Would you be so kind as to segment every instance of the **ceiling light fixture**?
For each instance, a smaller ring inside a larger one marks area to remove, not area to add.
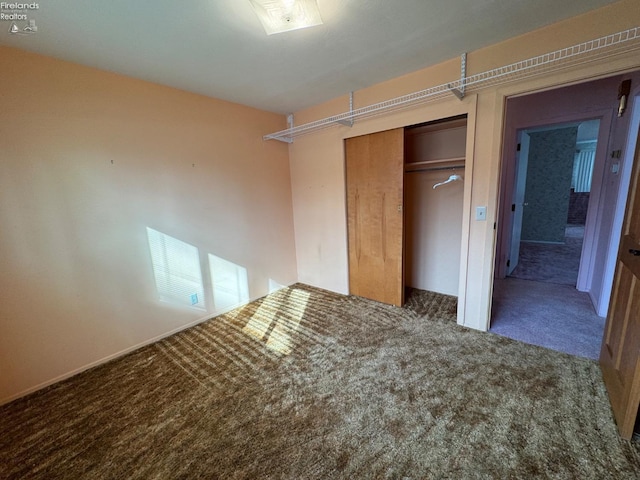
[[[320,14],[316,0],[249,0],[268,35],[319,25],[323,23]]]

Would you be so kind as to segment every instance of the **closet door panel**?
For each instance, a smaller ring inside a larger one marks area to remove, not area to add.
[[[351,138],[345,141],[346,163],[349,272],[350,293],[385,303],[401,306],[403,302],[403,179],[404,157],[404,128]]]

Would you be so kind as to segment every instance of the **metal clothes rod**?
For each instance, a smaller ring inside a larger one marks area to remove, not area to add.
[[[415,168],[409,169],[405,168],[405,173],[409,173],[429,171],[433,171],[452,170],[464,169],[466,165],[452,165],[454,166],[426,167]]]
[[[460,98],[466,93],[488,87],[507,83],[516,80],[554,71],[640,49],[640,27],[633,28],[531,58],[466,77],[466,53],[461,58],[461,69],[463,74],[460,79],[357,109],[350,108],[349,111],[297,126],[293,126],[292,121],[287,129],[263,136],[264,140],[277,140],[292,144],[295,137],[321,130],[328,127],[347,123],[351,124],[356,120],[372,117],[384,113],[454,95]],[[350,96],[351,106],[354,96]]]
[[[434,184],[432,188],[435,189],[453,182],[463,181],[464,180],[460,175],[454,174],[455,175],[450,175],[450,176],[447,180]]]

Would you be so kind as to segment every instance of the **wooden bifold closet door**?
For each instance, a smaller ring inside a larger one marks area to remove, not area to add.
[[[600,358],[600,363],[611,404],[620,434],[623,438],[628,439],[632,437],[640,400],[640,131],[639,131],[632,176],[621,241],[618,256],[613,291],[606,324]]]
[[[349,286],[351,294],[398,306],[403,304],[404,291],[403,270],[403,186],[404,164],[404,128],[345,139],[349,266]]]

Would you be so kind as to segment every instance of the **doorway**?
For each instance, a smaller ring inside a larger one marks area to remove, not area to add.
[[[516,157],[516,174],[512,205],[513,217],[510,248],[507,263],[507,277],[576,286],[581,265],[582,249],[585,232],[600,120],[595,119],[576,123],[554,125],[517,131],[518,147]]]
[[[617,250],[616,231],[620,228],[614,221],[626,198],[622,152],[626,149],[631,113],[618,117],[618,86],[624,78],[631,78],[636,88],[640,77],[637,73],[618,76],[524,96],[507,99],[501,186],[501,197],[491,327],[492,332],[530,343],[594,359],[598,359],[611,288],[608,278],[612,250]],[[572,135],[574,140],[572,153],[568,146],[561,160],[549,151],[553,143],[570,145]],[[535,193],[536,184],[551,183],[550,192]],[[537,155],[540,171],[532,176],[529,164]],[[536,143],[543,146],[542,152],[534,152]],[[529,188],[534,188],[534,196],[526,195]]]

